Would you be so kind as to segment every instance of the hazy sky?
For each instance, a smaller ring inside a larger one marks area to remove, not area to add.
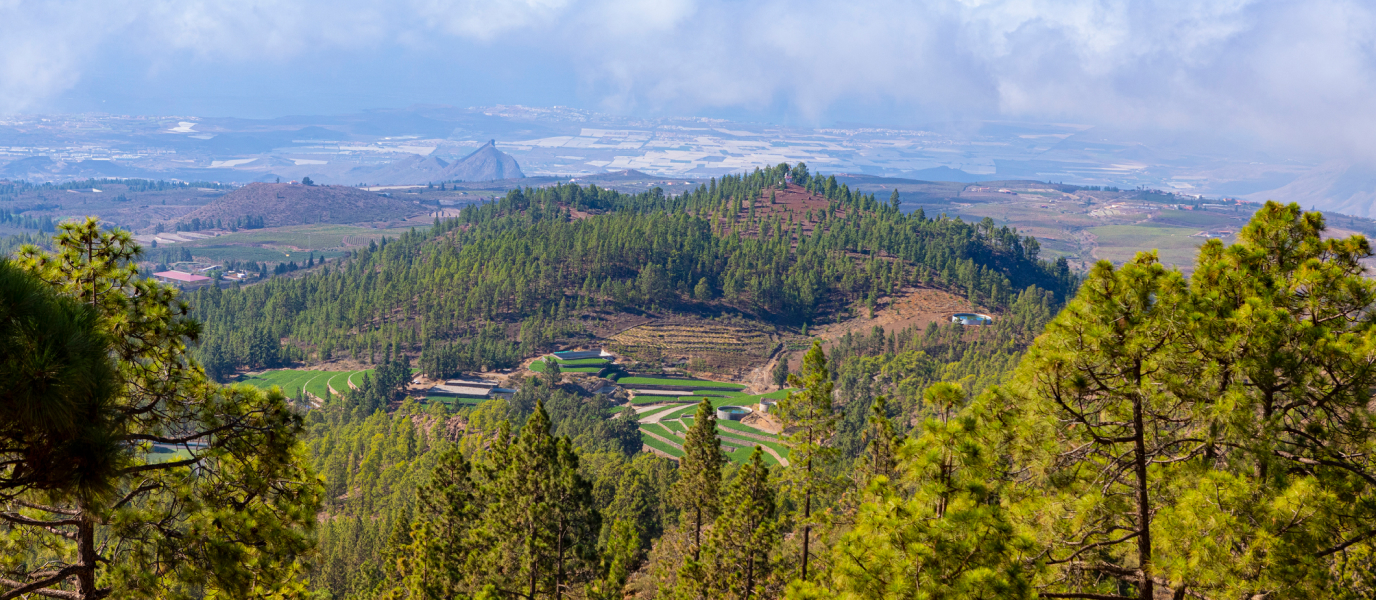
[[[309,0],[276,2],[249,0],[0,0],[0,113],[103,112],[253,117],[333,113],[425,103],[465,106],[493,104],[564,105],[630,115],[715,115],[762,121],[822,125],[844,122],[904,125],[974,118],[1037,120],[1254,135],[1269,141],[1376,156],[1376,3],[1370,0],[1246,1],[1010,0],[848,1],[576,0]]]

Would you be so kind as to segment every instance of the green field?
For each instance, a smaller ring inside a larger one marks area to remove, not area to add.
[[[1197,211],[1163,210],[1151,217],[1150,223],[1160,226],[1171,226],[1204,229],[1223,227],[1228,226],[1241,227],[1249,216],[1238,213],[1229,213],[1217,211]]]
[[[605,366],[610,364],[610,360],[597,358],[566,360],[551,356],[545,360],[553,359],[560,363],[561,367],[574,366]]]
[[[270,263],[296,261],[300,264],[309,258],[310,252],[302,252],[286,251],[263,247],[227,245],[198,246],[191,250],[196,258],[212,262],[223,262],[228,260],[266,262]],[[314,252],[314,257],[317,262],[324,258],[334,258],[346,254],[341,250],[318,250]]]
[[[1198,249],[1205,240],[1192,235],[1199,231],[1178,227],[1143,225],[1109,225],[1085,230],[1097,237],[1095,257],[1120,263],[1132,260],[1138,252],[1157,249],[1162,263],[1187,268],[1193,266]]]
[[[676,438],[671,431],[658,424],[652,423],[640,423],[640,429],[656,434],[666,439],[675,440]]]
[[[687,428],[683,425],[681,421],[675,420],[669,420],[665,421],[663,420],[658,423],[672,431],[677,433],[681,433],[685,432]]]
[[[176,246],[189,248],[194,256],[216,262],[228,260],[271,262],[304,262],[313,252],[316,259],[341,256],[351,247],[366,247],[368,243],[386,237],[396,238],[411,228],[381,229],[333,224],[317,224],[241,231],[215,237],[180,243]]]
[[[734,421],[718,421],[719,430],[725,429],[745,432],[777,439],[776,435],[744,425]],[[768,442],[746,438],[741,438],[749,440],[754,443],[772,448],[782,456],[786,458],[789,456],[789,449],[787,445],[777,441]]]
[[[764,394],[750,395],[748,396],[742,395],[733,399],[735,402],[746,405],[757,404],[763,399],[777,400],[781,400],[788,396],[788,394],[798,390],[790,388]]]
[[[618,379],[617,383],[624,386],[647,385],[662,385],[688,387],[706,389],[712,389],[717,388],[721,389],[734,390],[744,389],[746,386],[740,384],[694,379],[675,379],[631,376]]]
[[[736,398],[746,396],[743,392],[732,390],[721,389],[721,390],[714,389],[712,390],[698,390],[691,393],[692,397],[701,398]]]
[[[668,406],[663,408],[645,411],[637,416],[642,419],[652,416],[662,414],[667,414],[679,411],[685,408],[683,405],[677,405],[673,406]],[[688,407],[694,406],[690,404],[686,406]]]
[[[566,373],[599,373],[605,366],[564,366],[571,363],[565,363],[560,361],[560,371]],[[530,364],[529,370],[538,373],[544,373],[546,368],[546,362],[543,360],[536,360]]]
[[[682,457],[683,453],[680,449],[662,442],[642,432],[641,436],[643,444],[662,451],[671,456],[678,457]]]
[[[678,396],[656,395],[646,395],[636,397],[629,402],[636,406],[669,402],[673,403],[686,402],[696,402],[700,399],[690,395]]]
[[[727,453],[728,457],[734,462],[742,464],[748,462],[749,457],[756,445],[763,446],[768,446],[768,444],[755,440],[751,440],[742,438],[735,438],[725,435],[723,440],[731,442],[733,445],[741,447],[733,452]],[[767,465],[774,466],[779,465],[779,462],[774,456],[767,452],[762,452],[762,459]],[[787,456],[786,452],[781,455]]]
[[[327,385],[340,392],[346,391],[349,387],[345,382],[348,378],[356,375],[360,377],[364,373],[370,373],[372,369],[356,371],[332,371],[281,369],[239,379],[237,383],[245,383],[266,390],[275,385],[281,388],[284,394],[294,396],[298,389],[303,389],[320,398],[325,398]]]

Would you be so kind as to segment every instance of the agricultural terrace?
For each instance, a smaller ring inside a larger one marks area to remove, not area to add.
[[[275,385],[281,388],[284,394],[295,396],[300,389],[320,399],[327,398],[327,388],[334,389],[333,395],[350,390],[348,382],[353,379],[355,386],[359,383],[365,373],[371,373],[372,369],[352,371],[336,371],[282,369],[268,371],[248,377],[242,377],[236,382],[244,383],[260,389],[266,390]]]
[[[715,365],[734,368],[750,366],[767,359],[778,343],[765,331],[758,328],[717,324],[710,321],[695,321],[691,323],[651,323],[631,328],[612,337],[610,347],[616,352],[644,360],[651,360],[667,356],[701,358]]]
[[[683,403],[690,402],[695,404],[704,398],[714,399],[720,399],[744,396],[742,392],[731,390],[705,390],[707,391],[680,392],[652,394],[638,393],[631,399],[630,404],[637,406],[651,405],[668,402],[676,402]]]
[[[568,373],[580,373],[595,374],[600,372],[612,363],[605,359],[583,359],[567,361],[558,359],[551,356],[547,356],[541,359],[533,361],[528,369],[537,373],[545,373],[548,362],[555,362],[559,364],[561,372]]]
[[[699,379],[685,378],[673,378],[630,376],[623,376],[614,380],[624,387],[665,387],[680,388],[692,390],[741,390],[747,386],[739,384]]]
[[[682,443],[687,430],[693,423],[698,397],[692,404],[674,404],[642,410],[638,415],[642,440],[645,446],[668,456],[679,457],[683,454]],[[744,464],[755,444],[765,448],[765,461],[772,465],[786,464],[789,453],[788,447],[776,435],[740,422],[718,420],[717,425],[717,435],[730,461]],[[708,398],[714,408],[727,405],[742,405],[754,408],[763,399],[779,400],[785,397],[790,390],[783,390],[767,394],[714,398]]]

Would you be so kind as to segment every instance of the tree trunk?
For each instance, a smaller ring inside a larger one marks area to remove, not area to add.
[[[812,462],[809,457],[806,465],[808,488],[805,495],[805,518],[801,570],[802,580],[807,582],[808,572],[810,529],[811,498],[812,494],[811,486]]]
[[[700,534],[702,519],[702,511],[700,505],[695,508],[695,534],[694,557],[694,561],[700,561],[700,555],[701,545]]]
[[[527,547],[528,549],[528,558],[530,565],[529,592],[527,596],[530,600],[534,600],[536,591],[538,564],[538,558],[535,554],[534,533],[534,519],[532,515],[528,529]]]
[[[1140,600],[1153,600],[1154,590],[1151,569],[1152,555],[1150,521],[1150,506],[1148,492],[1147,463],[1142,398],[1138,394],[1133,401],[1134,416],[1135,472],[1137,483],[1137,500],[1138,524],[1140,529],[1138,537],[1139,570],[1141,574]]]
[[[94,600],[100,598],[96,585],[96,571],[98,560],[95,538],[95,525],[83,503],[79,504],[81,514],[78,518],[79,522],[77,526],[77,539],[80,569],[76,572],[77,580],[77,595],[83,600]]]
[[[556,600],[562,599],[562,587],[564,583],[565,572],[564,557],[564,528],[561,523],[557,545],[557,554],[558,558],[557,569],[557,576],[555,586],[555,596]]]
[[[753,551],[747,560],[747,578],[744,598],[748,600],[752,593],[754,580],[753,569],[755,561]]]

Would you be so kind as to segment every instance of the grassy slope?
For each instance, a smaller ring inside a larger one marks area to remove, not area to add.
[[[681,449],[666,444],[642,432],[642,440],[643,444],[662,451],[671,456],[678,457],[682,457],[683,453]]]
[[[631,376],[618,379],[617,383],[624,386],[647,385],[665,385],[691,387],[707,389],[717,389],[737,390],[744,389],[745,385],[696,379],[675,379]]]
[[[323,399],[326,395],[326,385],[332,386],[337,391],[344,392],[349,388],[345,382],[349,377],[371,372],[371,369],[355,371],[333,371],[280,369],[245,378],[239,382],[265,390],[275,385],[280,387],[285,394],[294,395],[297,389],[303,388],[310,393]]]

